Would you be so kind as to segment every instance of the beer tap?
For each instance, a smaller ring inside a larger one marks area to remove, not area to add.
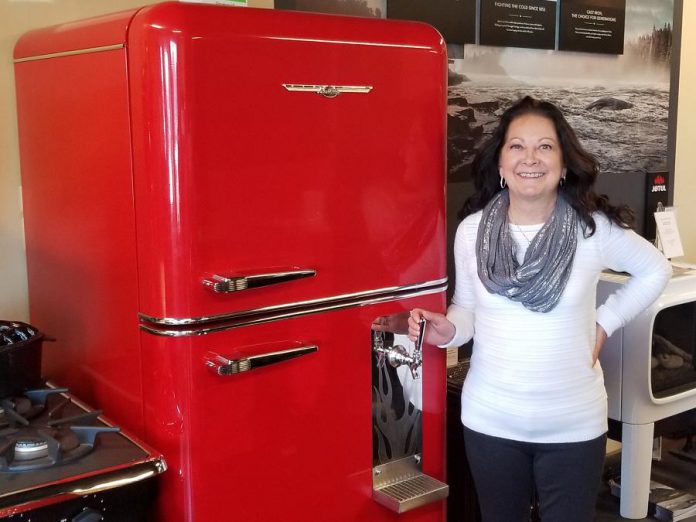
[[[420,379],[419,369],[422,364],[422,348],[426,324],[426,319],[420,319],[419,324],[420,328],[413,352],[410,356],[407,349],[401,345],[396,345],[392,347],[385,347],[382,338],[374,337],[373,349],[378,355],[378,364],[384,364],[385,359],[392,367],[397,368],[403,365],[407,365],[412,375],[413,379]]]
[[[384,364],[387,350],[385,350],[384,343],[384,333],[380,331],[373,331],[373,350],[377,355],[377,367],[382,368]]]

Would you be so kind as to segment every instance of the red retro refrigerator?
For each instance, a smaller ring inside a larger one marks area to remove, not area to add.
[[[162,521],[442,521],[444,517],[445,361],[441,349],[412,343],[404,334],[405,314],[414,307],[445,309],[445,186],[446,50],[440,34],[426,24],[171,2],[29,32],[15,45],[15,65],[31,321],[58,341],[44,348],[44,374],[129,428],[164,453],[169,469],[160,483],[158,517]]]

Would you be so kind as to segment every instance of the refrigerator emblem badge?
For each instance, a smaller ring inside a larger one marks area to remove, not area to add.
[[[373,86],[348,86],[326,85],[293,84],[283,84],[283,87],[287,90],[293,92],[314,92],[328,98],[334,98],[343,93],[368,93],[372,90]]]

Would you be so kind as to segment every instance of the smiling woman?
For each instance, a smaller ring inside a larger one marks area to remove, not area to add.
[[[553,122],[545,117],[532,113],[519,116],[510,124],[500,154],[499,164],[501,183],[507,184],[510,200],[508,214],[511,221],[518,225],[543,223],[550,215],[555,205],[558,184],[565,178],[566,170],[563,164],[562,152]]]
[[[458,228],[454,244],[455,292],[446,316],[420,309],[411,310],[408,334],[414,339],[420,332],[418,321],[427,319],[426,342],[444,347],[459,346],[474,338],[470,367],[462,391],[461,418],[464,428],[466,449],[484,520],[491,522],[527,521],[532,490],[538,493],[542,520],[592,521],[604,457],[607,426],[607,401],[598,354],[607,336],[641,312],[657,298],[671,275],[671,267],[659,251],[629,228],[631,214],[627,208],[613,205],[593,191],[599,168],[595,158],[584,150],[558,107],[526,96],[502,114],[498,127],[477,154],[473,167],[476,192],[465,204],[465,218]],[[594,289],[604,268],[631,273],[632,279],[597,309]]]

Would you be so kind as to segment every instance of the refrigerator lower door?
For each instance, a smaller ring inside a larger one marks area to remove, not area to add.
[[[417,306],[437,310],[444,309],[444,291],[432,289],[430,294],[295,315],[276,320],[264,319],[203,335],[168,336],[142,332],[147,385],[146,430],[148,440],[162,450],[171,469],[163,478],[158,519],[170,522],[195,520],[218,521],[228,520],[301,522],[325,520],[352,522],[394,520],[395,513],[373,498],[375,465],[379,460],[375,445],[372,367],[374,359],[372,326],[376,318],[410,310]],[[445,351],[425,345],[422,352],[420,412],[422,436],[418,453],[422,474],[444,480]],[[417,522],[444,522],[444,502],[438,501],[397,516],[401,520]]]

